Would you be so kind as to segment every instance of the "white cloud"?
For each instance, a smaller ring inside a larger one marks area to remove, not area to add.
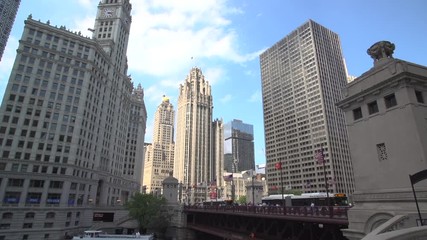
[[[86,8],[90,8],[94,6],[94,2],[95,2],[97,1],[87,0],[77,0],[78,4],[81,6]]]
[[[202,69],[204,75],[206,80],[208,81],[211,86],[212,86],[219,83],[224,77],[225,73],[224,74],[224,69],[220,68],[207,67],[205,70]]]
[[[215,58],[239,63],[252,60],[254,54],[243,55],[238,52],[237,34],[230,26],[231,21],[227,18],[231,14],[240,14],[241,10],[231,7],[226,0],[183,0],[179,1],[171,0],[150,0],[146,1],[133,1],[133,17],[130,36],[129,48],[133,50],[128,52],[130,70],[158,77],[182,75],[189,70],[192,63],[191,57],[195,58],[200,63]]]

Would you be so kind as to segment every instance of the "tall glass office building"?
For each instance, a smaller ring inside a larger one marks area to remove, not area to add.
[[[244,121],[234,119],[233,121],[229,122],[224,125],[224,167],[227,172],[233,172],[235,173],[247,170],[255,170],[254,144],[254,140],[253,125],[248,124],[243,122]]]
[[[313,21],[310,20],[279,41],[260,55],[266,151],[266,173],[270,192],[279,191],[283,188],[289,190],[293,189],[305,192],[325,192],[327,187],[330,192],[336,193],[340,192],[350,194],[354,191],[353,173],[347,133],[345,125],[344,113],[334,105],[343,98],[341,92],[346,84],[346,72],[339,38],[337,34]],[[318,164],[316,156],[322,148],[325,164]]]

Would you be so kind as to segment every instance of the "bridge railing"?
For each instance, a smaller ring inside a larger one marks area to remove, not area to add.
[[[277,215],[294,216],[307,217],[330,218],[334,218],[347,219],[348,217],[347,212],[350,207],[346,206],[313,206],[315,207],[307,206],[281,207],[282,206],[252,206],[248,205],[238,206],[229,206],[201,205],[184,205],[184,211],[187,210],[209,211],[222,212],[247,213],[266,215]]]

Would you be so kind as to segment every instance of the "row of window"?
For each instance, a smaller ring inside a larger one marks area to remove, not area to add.
[[[397,100],[395,95],[394,93],[388,95],[383,98],[386,109],[388,109],[392,107],[397,106]],[[369,102],[367,105],[369,115],[371,115],[379,112],[379,109],[378,104],[376,99],[375,101]],[[353,109],[353,119],[356,120],[363,118],[362,110],[361,106],[357,108]],[[423,95],[421,91],[419,91],[415,90],[415,96],[418,103],[425,103]]]
[[[51,41],[55,43],[59,43],[60,38],[58,36],[54,36],[51,34],[45,34],[41,31],[30,28],[28,32],[28,33],[30,36],[34,36],[37,38],[42,38],[44,34],[45,36],[45,40],[50,42]],[[89,47],[79,44],[77,45],[76,42],[67,40],[68,39],[62,39],[62,45],[67,47],[74,48],[75,46],[78,46],[78,50],[82,51],[84,49],[85,52],[89,52]]]

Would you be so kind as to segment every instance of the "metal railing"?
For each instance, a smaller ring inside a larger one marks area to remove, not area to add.
[[[307,217],[314,218],[328,218],[348,220],[347,212],[350,207],[346,206],[314,206],[316,207],[304,206],[285,207],[277,206],[235,206],[213,206],[208,204],[206,205],[188,205],[184,206],[184,211],[204,211],[215,212],[240,213],[244,213],[258,215],[266,215],[289,216]]]

